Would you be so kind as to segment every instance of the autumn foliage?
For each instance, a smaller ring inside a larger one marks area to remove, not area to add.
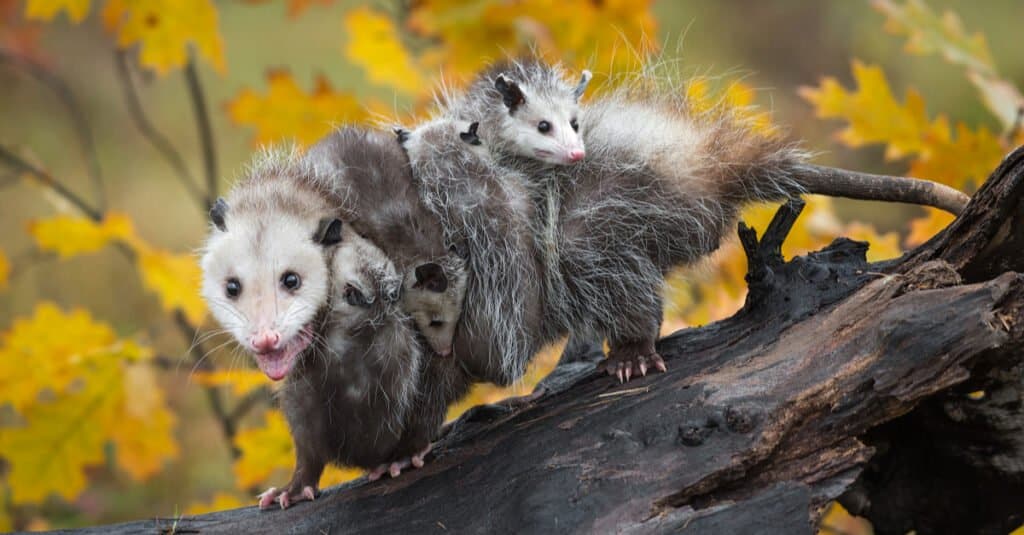
[[[0,168],[35,186],[54,208],[24,225],[37,252],[65,259],[113,249],[135,268],[141,287],[160,303],[180,341],[179,354],[158,356],[141,335],[121,331],[75,303],[38,302],[32,311],[0,329],[0,530],[29,527],[40,505],[54,497],[73,504],[100,471],[118,471],[137,484],[174,465],[181,451],[176,431],[182,419],[158,380],[161,374],[188,374],[192,388],[205,389],[210,419],[216,420],[234,454],[234,485],[212,496],[182,497],[181,509],[161,514],[193,513],[248,504],[253,490],[283,482],[294,461],[285,421],[270,400],[271,384],[248,360],[231,356],[198,294],[199,271],[193,251],[171,251],[148,239],[131,218],[98,196],[72,194],[20,140],[0,140]],[[399,120],[409,122],[428,113],[432,90],[440,81],[457,88],[488,61],[507,53],[533,53],[598,73],[597,86],[608,78],[600,75],[639,68],[646,54],[671,59],[658,42],[659,27],[650,2],[570,0],[471,1],[423,0],[396,7],[355,7],[339,23],[339,52],[362,72],[366,84],[393,92],[407,110]],[[61,73],[42,60],[36,45],[50,23],[62,17],[74,24],[97,24],[132,67],[159,80],[170,72],[186,72],[200,130],[210,127],[203,113],[222,114],[251,138],[252,147],[282,141],[308,147],[340,122],[370,123],[395,116],[393,103],[359,97],[341,82],[320,75],[301,81],[286,69],[268,64],[263,87],[242,88],[225,103],[207,103],[195,69],[198,62],[221,74],[228,69],[217,4],[210,0],[0,0],[0,61],[29,72],[44,71],[43,83],[58,85]],[[852,86],[828,76],[798,91],[817,116],[836,125],[835,142],[848,147],[882,146],[886,160],[901,163],[906,173],[972,192],[1009,149],[1023,142],[1020,91],[1000,75],[983,36],[968,32],[954,13],[936,13],[921,0],[875,0],[874,5],[889,32],[906,40],[907,54],[935,54],[960,67],[995,120],[993,124],[972,126],[926,108],[924,94],[910,87],[900,96],[893,90],[882,67],[855,59],[851,62]],[[732,314],[744,302],[746,261],[736,244],[726,244],[702,269],[676,272],[669,279],[665,331],[708,322]],[[787,256],[818,249],[840,235],[871,242],[870,259],[898,257],[904,248],[920,244],[949,222],[950,217],[934,209],[907,223],[904,240],[897,232],[879,233],[869,223],[840,221],[830,199],[814,196],[784,247]],[[722,101],[767,131],[780,123],[761,107],[758,92],[741,80],[694,76],[685,89],[696,107]],[[449,413],[454,416],[469,406],[527,392],[554,364],[561,348],[553,347],[541,354],[522,382],[509,390],[482,385]],[[182,197],[171,202],[208,204],[222,183],[212,162],[214,147],[207,146],[202,173],[181,172],[196,198]],[[287,18],[304,17],[332,0],[287,0]],[[754,205],[743,216],[755,228],[765,227],[775,207]],[[0,248],[0,293],[10,288],[10,274],[20,266]],[[360,475],[356,470],[329,469],[321,483],[322,488]]]

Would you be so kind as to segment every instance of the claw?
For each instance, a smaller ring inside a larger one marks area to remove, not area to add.
[[[277,488],[271,487],[259,495],[258,496],[258,503],[261,510],[268,508],[275,501]]]
[[[632,366],[627,363],[625,366],[625,380],[627,383],[630,379],[632,374]]]
[[[390,464],[389,473],[392,478],[398,477],[401,473],[401,468],[400,463],[394,462]]]
[[[287,509],[291,504],[290,498],[288,492],[285,492],[280,495],[278,499],[281,509]]]
[[[645,377],[648,369],[645,361],[641,360],[639,364],[640,374]]]
[[[419,455],[414,455],[411,459],[411,464],[416,468],[422,468],[424,465],[424,461],[423,456]]]
[[[388,470],[388,464],[383,464],[378,466],[368,473],[367,478],[370,481],[376,481],[381,478],[384,473]]]
[[[316,498],[314,489],[310,486],[306,486],[302,488],[301,496],[306,499],[313,502]]]

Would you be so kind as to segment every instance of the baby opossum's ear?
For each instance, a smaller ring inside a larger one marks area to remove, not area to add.
[[[320,221],[318,228],[313,237],[313,241],[323,246],[329,246],[334,245],[342,241],[342,228],[343,224],[341,220],[336,218],[325,218]]]
[[[474,122],[469,125],[467,132],[462,132],[459,134],[461,139],[465,142],[471,145],[480,145],[482,143],[477,134],[477,130],[479,126],[479,122]]]
[[[222,232],[226,231],[225,217],[228,209],[228,206],[226,202],[223,198],[218,198],[210,209],[209,214],[212,222]]]
[[[575,88],[573,93],[575,98],[577,101],[581,98],[585,91],[589,83],[592,78],[592,73],[588,70],[583,70],[582,73],[581,78],[578,84]]]
[[[495,87],[503,97],[504,104],[509,108],[509,114],[514,113],[519,106],[525,103],[525,97],[519,85],[514,81],[508,80],[503,74],[499,74],[495,79]]]
[[[448,281],[443,269],[439,264],[431,262],[419,265],[415,269],[415,275],[416,281],[412,288],[418,289],[421,288],[438,293],[443,292],[447,289]]]
[[[409,131],[401,127],[396,126],[392,129],[397,138],[399,144],[404,144],[409,139],[410,135]]]

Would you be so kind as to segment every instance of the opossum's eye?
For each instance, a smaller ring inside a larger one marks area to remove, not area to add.
[[[240,295],[242,287],[240,281],[236,278],[230,278],[226,281],[225,288],[226,296],[232,299],[236,298]]]
[[[434,319],[430,321],[429,326],[437,328],[442,326],[443,325],[443,321],[438,319]]]
[[[579,126],[578,122],[576,118],[572,118],[570,122],[570,125],[575,132],[579,132]]]
[[[350,306],[363,307],[367,307],[368,303],[363,293],[359,290],[350,284],[347,284],[344,293],[345,300]]]
[[[297,290],[301,285],[301,279],[297,273],[289,271],[284,273],[281,277],[281,283],[284,288],[288,290],[293,292]]]
[[[547,121],[540,121],[537,126],[538,131],[542,133],[548,133],[551,129],[551,124]]]

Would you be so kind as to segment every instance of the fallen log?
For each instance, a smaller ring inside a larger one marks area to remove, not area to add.
[[[589,361],[566,362],[538,387],[543,393],[535,399],[474,408],[452,424],[423,469],[372,483],[361,480],[326,490],[315,502],[263,513],[251,507],[197,516],[157,519],[87,529],[82,532],[141,533],[511,533],[811,533],[817,528],[824,506],[835,499],[872,520],[878,533],[1004,533],[1024,523],[1024,430],[1021,344],[1024,328],[1024,149],[1018,149],[995,171],[957,221],[927,243],[896,260],[871,265],[865,259],[867,244],[840,238],[821,251],[784,262],[779,248],[803,207],[796,202],[783,206],[761,238],[741,223],[739,233],[749,261],[749,295],[742,310],[727,320],[674,333],[658,343],[670,369],[622,385],[595,370]]]

